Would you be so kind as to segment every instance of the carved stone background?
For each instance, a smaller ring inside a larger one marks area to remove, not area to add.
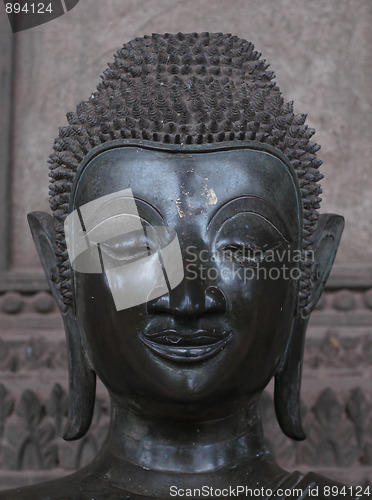
[[[324,162],[324,211],[340,213],[346,217],[346,228],[337,260],[326,290],[311,321],[307,339],[302,393],[304,424],[308,439],[302,443],[295,443],[284,437],[276,424],[270,387],[261,403],[266,439],[281,465],[289,470],[314,470],[352,484],[366,484],[372,481],[372,179],[370,173],[372,114],[372,66],[369,61],[372,50],[372,2],[341,0],[268,0],[261,2],[250,0],[207,0],[203,2],[196,0],[80,0],[79,5],[61,19],[12,36],[1,2],[0,9],[0,390],[0,489],[27,484],[66,474],[88,462],[103,442],[109,419],[109,403],[104,389],[100,385],[92,428],[87,437],[78,442],[66,443],[60,438],[66,415],[67,379],[64,340],[61,322],[41,272],[26,221],[26,213],[35,210],[48,210],[47,160],[58,126],[65,124],[65,113],[92,92],[100,80],[96,77],[123,42],[146,33],[163,32],[221,31],[234,33],[254,42],[272,64],[285,98],[294,100],[296,112],[309,111],[309,124],[317,129],[316,140],[323,146],[320,155]]]

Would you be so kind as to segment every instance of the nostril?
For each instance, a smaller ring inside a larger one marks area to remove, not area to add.
[[[168,293],[154,300],[147,302],[146,309],[147,307],[147,313],[153,314],[158,313],[169,314],[175,316],[199,316],[205,312],[205,307],[204,294],[203,290],[197,291],[186,285],[184,287],[180,286],[172,290]]]
[[[158,313],[164,312],[168,312],[169,310],[169,293],[167,293],[155,299],[151,300],[146,303],[146,307],[147,313],[153,313],[160,312]]]
[[[214,286],[207,287],[205,294],[205,308],[206,312],[215,312],[224,313],[226,310],[226,300],[225,296],[222,291],[218,288]]]
[[[198,316],[207,313],[224,313],[226,310],[226,300],[222,291],[218,288],[214,286],[210,286],[204,292],[202,288],[194,289],[191,284],[185,284],[184,287],[180,286],[168,293],[156,299],[147,302],[146,308],[148,314],[163,313],[179,316]]]

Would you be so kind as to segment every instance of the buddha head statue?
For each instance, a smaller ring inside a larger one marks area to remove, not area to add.
[[[318,145],[310,140],[315,132],[305,124],[306,115],[293,113],[293,102],[285,102],[265,61],[250,43],[232,35],[181,33],[140,37],[124,45],[103,75],[96,92],[77,106],[76,112],[67,114],[68,125],[60,129],[50,160],[50,201],[52,216],[35,211],[28,218],[43,267],[64,320],[69,358],[70,404],[65,439],[77,439],[89,429],[94,404],[96,375],[105,383],[115,407],[128,406],[150,418],[184,422],[220,420],[255,405],[270,380],[275,376],[275,402],[277,418],[284,432],[292,438],[303,439],[299,408],[302,357],[306,325],[331,270],[343,228],[343,218],[332,214],[319,215],[320,200]]]

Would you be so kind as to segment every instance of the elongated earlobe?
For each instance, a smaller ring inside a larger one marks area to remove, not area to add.
[[[275,378],[275,386],[274,395],[275,409],[278,422],[283,432],[289,437],[295,440],[304,440],[306,437],[302,427],[300,401],[302,366],[305,338],[308,320],[298,315],[294,321],[291,338],[286,351],[284,363]]]
[[[275,378],[275,390],[274,395],[275,407],[278,423],[285,434],[289,437],[296,440],[302,440],[306,438],[301,422],[300,395],[304,346],[307,326],[310,315],[320,297],[330,273],[338,248],[344,226],[344,220],[342,216],[331,214],[322,214],[319,218],[313,241],[314,261],[314,267],[317,271],[312,280],[312,288],[306,308],[299,312],[294,319],[291,335],[283,360]]]
[[[81,438],[89,429],[93,414],[95,398],[96,376],[89,364],[82,343],[81,332],[72,307],[64,304],[57,285],[53,279],[57,265],[55,247],[55,239],[54,220],[52,216],[43,212],[33,212],[28,215],[28,220],[37,251],[49,286],[59,308],[63,319],[66,337],[68,364],[69,386],[69,401],[68,418],[63,437],[66,441]]]
[[[63,316],[66,336],[68,362],[69,384],[69,401],[68,418],[63,436],[64,440],[74,440],[79,438],[86,434],[90,426],[94,409],[96,385],[96,376],[94,371],[90,368],[81,340],[81,336],[75,315],[70,306],[67,311]]]

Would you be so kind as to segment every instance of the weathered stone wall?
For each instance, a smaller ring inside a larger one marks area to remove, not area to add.
[[[343,214],[346,219],[346,228],[330,284],[313,318],[308,335],[303,397],[309,440],[298,446],[285,439],[276,428],[270,402],[264,406],[267,436],[282,465],[289,468],[316,468],[331,476],[359,484],[372,477],[372,390],[371,386],[372,344],[372,180],[370,175],[372,104],[370,55],[372,51],[372,2],[341,0],[266,0],[259,2],[248,0],[145,0],[80,0],[79,4],[63,17],[44,25],[12,35],[3,9],[0,5],[1,133],[2,162],[0,166],[0,356],[0,488],[37,481],[64,473],[87,462],[102,441],[108,420],[108,405],[105,393],[100,388],[96,415],[90,436],[80,443],[66,444],[59,438],[65,417],[67,381],[62,328],[55,307],[46,290],[26,220],[26,214],[33,210],[48,210],[47,159],[59,126],[66,124],[65,114],[95,89],[101,73],[117,48],[134,37],[153,32],[223,31],[235,34],[253,42],[271,64],[286,100],[295,100],[295,111],[309,113],[308,123],[317,129],[316,139],[322,146],[320,156],[324,162],[324,197],[323,210]]]

